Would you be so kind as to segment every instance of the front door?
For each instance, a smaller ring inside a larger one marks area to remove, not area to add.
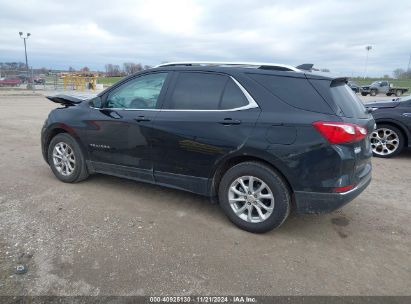
[[[108,92],[103,98],[103,107],[93,111],[89,122],[93,128],[87,135],[90,154],[90,158],[96,170],[102,172],[110,172],[117,175],[153,180],[153,165],[151,157],[151,133],[154,119],[158,111],[159,102],[162,97],[168,73],[162,72],[139,75]]]

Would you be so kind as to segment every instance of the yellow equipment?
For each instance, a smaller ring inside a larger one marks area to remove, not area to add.
[[[73,73],[75,74],[70,74],[62,76],[64,83],[64,89],[66,90],[68,86],[72,86],[72,90],[77,90],[84,91],[84,89],[92,89],[94,92],[96,88],[97,76],[93,74],[77,74]]]

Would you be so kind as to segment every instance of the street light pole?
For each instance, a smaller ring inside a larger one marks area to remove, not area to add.
[[[32,35],[29,33],[27,33],[25,37],[23,33],[24,32],[19,32],[20,38],[22,38],[24,41],[25,56],[26,66],[27,74],[28,88],[31,88],[29,73],[29,69],[27,53],[26,40]]]
[[[369,52],[372,48],[372,46],[368,45],[370,46],[367,46],[365,47],[366,51],[366,58],[365,65],[364,74],[364,78],[366,78],[367,74],[367,70],[368,60]]]

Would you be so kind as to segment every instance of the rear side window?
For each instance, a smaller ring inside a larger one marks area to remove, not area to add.
[[[223,75],[207,73],[183,72],[179,74],[174,90],[163,108],[170,109],[195,110],[218,110],[239,108],[248,104],[248,102],[245,96],[241,90],[233,81],[230,77]]]
[[[169,109],[181,109],[204,110],[212,110],[219,109],[219,105],[221,97],[227,81],[227,77],[222,75],[199,73],[180,73],[177,80],[174,90],[165,107]]]
[[[258,82],[274,95],[276,96],[288,104],[294,107],[309,111],[330,114],[334,114],[330,107],[307,80],[306,78],[298,78],[269,75],[255,74],[249,74],[250,77]]]
[[[231,109],[238,108],[244,106],[248,104],[248,102],[245,96],[237,84],[235,84],[233,80],[229,78],[227,82],[221,102],[220,109]]]

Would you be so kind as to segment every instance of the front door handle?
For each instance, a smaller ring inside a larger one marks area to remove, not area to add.
[[[241,121],[239,120],[234,120],[231,118],[225,118],[221,121],[219,121],[220,124],[227,125],[237,125],[241,124]]]
[[[145,117],[146,116],[140,115],[142,116],[138,116],[135,120],[135,121],[140,122],[146,122],[150,121],[150,119]]]

